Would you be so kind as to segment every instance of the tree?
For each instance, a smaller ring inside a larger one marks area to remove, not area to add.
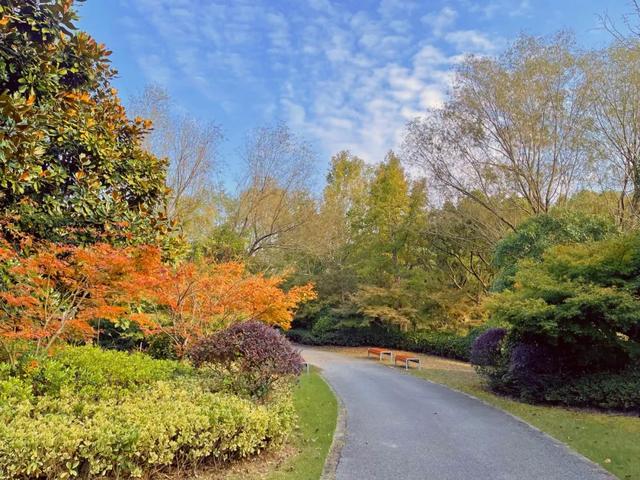
[[[355,240],[360,273],[363,278],[381,286],[390,286],[401,279],[402,270],[411,266],[410,250],[418,248],[417,243],[426,224],[426,187],[422,182],[411,183],[403,169],[399,159],[393,152],[389,152],[385,162],[381,163],[375,170],[366,199],[366,208],[361,218],[354,221],[357,227]]]
[[[496,291],[501,291],[507,288],[513,288],[518,262],[526,258],[535,261],[541,261],[545,250],[554,245],[583,243],[602,240],[616,233],[613,223],[605,217],[582,214],[578,212],[560,210],[534,217],[520,224],[516,230],[502,239],[496,246],[493,256],[493,264],[498,271],[492,287]]]
[[[587,71],[592,99],[591,109],[594,121],[593,135],[603,151],[600,177],[608,180],[613,184],[605,186],[619,190],[617,218],[620,225],[624,226],[629,222],[633,225],[637,223],[640,212],[640,40],[630,40],[624,42],[618,41],[604,51],[591,54]]]
[[[167,205],[167,217],[179,223],[190,239],[198,236],[202,230],[210,230],[203,227],[216,218],[218,198],[213,183],[213,176],[218,160],[218,150],[222,135],[220,127],[213,122],[203,122],[185,115],[177,115],[167,91],[156,85],[146,86],[143,93],[132,101],[132,109],[136,114],[153,122],[153,129],[146,134],[144,142],[145,147],[159,157],[168,159],[168,167],[166,183],[170,190]],[[208,215],[199,215],[204,209]]]
[[[522,37],[505,53],[497,58],[468,58],[457,72],[452,97],[442,110],[430,112],[429,117],[410,123],[405,144],[408,158],[412,164],[422,167],[430,180],[448,198],[469,198],[495,215],[506,229],[513,229],[522,210],[527,216],[546,212],[555,204],[564,200],[582,182],[594,151],[587,135],[589,96],[580,56],[576,54],[572,39],[564,34],[550,40]]]
[[[310,147],[291,132],[285,125],[258,128],[248,137],[244,152],[244,177],[239,187],[239,192],[229,214],[229,224],[238,235],[246,239],[246,253],[248,257],[253,257],[260,253],[266,255],[269,251],[294,248],[295,234],[307,221],[315,215],[315,204],[309,193],[314,157]]]
[[[346,151],[341,151],[332,157],[330,170],[327,176],[327,183],[324,189],[318,215],[310,225],[310,233],[307,238],[307,255],[312,257],[311,265],[315,268],[310,274],[315,276],[319,291],[324,298],[336,295],[343,301],[355,290],[357,281],[353,258],[358,223],[364,214],[371,176],[371,168],[367,166],[363,160]]]
[[[219,264],[204,260],[199,262],[185,262],[175,267],[164,266],[158,276],[159,280],[153,290],[153,298],[157,305],[167,310],[166,317],[160,309],[159,314],[149,331],[155,333],[162,333],[170,337],[178,354],[182,356],[195,339],[208,335],[241,321],[256,320],[285,329],[289,328],[296,309],[299,305],[315,297],[313,285],[309,284],[294,287],[286,291],[281,288],[284,278],[276,276],[268,278],[261,274],[248,274],[242,263],[227,263]]]
[[[103,319],[123,328],[133,323],[146,334],[164,333],[171,338],[180,355],[193,340],[243,320],[258,320],[287,330],[299,304],[315,297],[315,291],[310,283],[285,290],[281,288],[285,277],[266,277],[261,274],[249,274],[241,263],[217,263],[206,260],[169,265],[163,262],[159,247],[137,246],[118,247],[102,243],[85,246],[72,246],[46,242],[34,243],[27,240],[17,249],[3,239],[0,243],[0,344],[13,357],[14,340],[34,341],[36,354],[44,354],[60,340],[87,341],[97,336]]]
[[[351,241],[354,234],[354,222],[363,215],[366,205],[366,199],[369,186],[371,169],[367,167],[364,161],[346,151],[342,151],[332,157],[330,170],[327,176],[327,183],[324,190],[318,221],[319,227],[316,233],[320,239],[317,245],[319,253],[330,256],[336,261],[342,261],[339,257],[345,253],[345,248]]]
[[[640,353],[640,303],[637,286],[640,238],[636,233],[580,244],[554,246],[546,251],[541,261],[527,259],[519,263],[514,289],[502,292],[491,299],[489,311],[496,321],[511,325],[508,337],[511,346],[521,344],[546,354],[545,363],[549,363],[549,372],[560,377],[570,375],[598,372],[614,372],[636,364]]]
[[[117,323],[123,320],[134,321],[142,326],[149,325],[147,316],[137,313],[137,303],[146,300],[160,261],[160,249],[153,247],[116,247],[106,244],[95,244],[84,247],[63,245],[49,242],[39,243],[25,241],[16,249],[2,238],[0,245],[0,342],[12,361],[15,361],[15,340],[35,341],[35,355],[46,354],[59,340],[89,340],[97,333],[93,321],[107,320]]]
[[[485,225],[490,224],[494,218],[478,204],[468,199],[462,199],[456,204],[448,202],[441,207],[430,212],[429,227],[425,233],[429,250],[433,253],[432,261],[434,273],[443,279],[436,288],[442,290],[453,299],[446,303],[457,308],[470,301],[475,305],[479,304],[484,294],[488,291],[494,271],[490,263],[493,246],[496,240],[492,235],[492,229],[484,229]],[[462,299],[451,290],[458,290],[462,295]]]
[[[151,124],[141,119],[129,120],[110,82],[116,73],[109,65],[109,51],[86,34],[76,30],[72,22],[77,19],[72,0],[53,0],[45,2],[36,0],[7,0],[0,7],[0,159],[0,226],[5,233],[16,238],[25,233],[40,238],[76,243],[104,240],[149,243],[166,239],[169,228],[164,216],[166,162],[144,151],[142,141]]]

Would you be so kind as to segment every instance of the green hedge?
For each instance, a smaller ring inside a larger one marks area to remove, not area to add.
[[[270,401],[258,404],[234,395],[210,391],[205,377],[196,373],[189,367],[177,362],[161,362],[142,356],[83,347],[68,349],[51,359],[25,362],[18,370],[11,370],[7,364],[0,364],[0,479],[56,479],[73,477],[92,478],[105,476],[119,478],[150,476],[170,466],[189,467],[205,461],[219,461],[252,455],[272,444],[282,441],[292,428],[293,412],[290,391],[286,388],[275,392]]]
[[[291,341],[302,344],[311,345],[356,346],[376,346],[436,355],[459,360],[468,361],[472,344],[476,337],[485,330],[481,329],[472,329],[465,337],[453,333],[439,332],[403,332],[397,329],[388,329],[376,326],[366,328],[343,328],[320,334],[314,333],[308,330],[293,329],[287,332],[287,336]]]
[[[588,375],[575,379],[565,379],[565,381],[555,382],[548,386],[543,393],[542,401],[578,407],[596,407],[600,408],[640,412],[640,370],[635,369],[619,373],[601,373]]]

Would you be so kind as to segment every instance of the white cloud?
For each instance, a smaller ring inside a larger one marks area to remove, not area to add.
[[[453,25],[458,15],[458,13],[452,8],[448,6],[445,6],[438,12],[427,14],[421,18],[422,23],[432,28],[432,31],[435,36],[441,36],[449,27]]]
[[[149,80],[193,89],[200,96],[228,114],[257,122],[284,120],[312,141],[327,155],[347,148],[371,162],[382,160],[388,150],[398,148],[407,122],[428,109],[442,107],[453,78],[452,68],[468,53],[488,54],[495,51],[500,42],[477,30],[453,30],[459,13],[450,6],[429,10],[428,2],[401,0],[378,0],[378,9],[352,10],[343,3],[326,0],[294,1],[284,9],[281,3],[261,0],[130,0],[138,9],[137,20],[145,22],[144,28],[125,18],[141,70]],[[239,90],[248,92],[244,98],[232,95]]]
[[[489,53],[496,50],[497,44],[486,36],[484,33],[474,30],[458,30],[446,34],[444,39],[454,45],[458,50],[471,53]]]
[[[529,0],[509,0],[479,1],[463,0],[463,3],[468,11],[479,14],[485,19],[489,20],[499,15],[507,15],[511,17],[523,16],[529,14],[531,10],[531,5]]]

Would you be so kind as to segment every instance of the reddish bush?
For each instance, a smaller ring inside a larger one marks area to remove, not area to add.
[[[302,369],[302,359],[299,353],[283,335],[274,328],[257,321],[248,321],[236,324],[199,341],[189,352],[189,356],[195,365],[216,364],[228,368],[238,367],[240,376],[234,387],[253,396],[261,397],[268,393],[273,383],[282,378],[300,374]]]

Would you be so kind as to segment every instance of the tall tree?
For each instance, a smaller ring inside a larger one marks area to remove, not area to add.
[[[27,233],[37,237],[70,242],[90,242],[101,239],[143,242],[154,242],[167,236],[168,228],[164,216],[166,162],[143,150],[142,141],[150,126],[146,120],[128,118],[110,82],[116,73],[110,66],[108,50],[85,33],[77,31],[72,22],[77,19],[72,0],[53,0],[45,2],[37,0],[7,0],[0,4],[0,225],[11,238]]]
[[[560,35],[549,40],[522,36],[509,50],[497,58],[470,57],[462,65],[456,75],[452,97],[443,110],[431,112],[429,118],[415,121],[410,125],[406,141],[406,151],[413,164],[424,168],[430,179],[444,194],[469,198],[491,212],[509,229],[514,229],[518,210],[522,209],[529,215],[545,212],[575,190],[583,179],[593,151],[587,136],[589,95],[581,65],[581,57],[576,54],[572,39],[566,35]],[[504,199],[513,199],[510,206]]]
[[[361,159],[347,151],[341,151],[332,157],[331,164],[318,215],[311,226],[311,234],[308,238],[309,254],[316,259],[315,264],[320,271],[317,283],[319,291],[328,296],[336,295],[343,301],[353,292],[357,284],[357,280],[353,262],[355,236],[359,222],[365,211],[372,169]]]
[[[411,226],[405,223],[410,211],[410,185],[398,158],[393,152],[389,152],[385,162],[379,164],[375,171],[367,200],[367,209],[361,221],[360,230],[357,238],[358,246],[362,260],[363,274],[371,278],[378,277],[378,281],[382,281],[381,276],[387,277],[385,283],[393,282],[399,280],[399,270],[401,263],[401,255],[406,246],[404,242],[406,234],[406,229]]]
[[[244,170],[237,197],[229,212],[229,222],[233,230],[246,241],[246,254],[250,257],[276,250],[284,250],[293,248],[296,241],[294,233],[302,228],[315,213],[315,204],[310,194],[310,184],[313,174],[313,165],[314,155],[309,145],[294,135],[284,124],[274,127],[265,127],[257,129],[248,136],[243,154]]]
[[[146,87],[142,94],[132,100],[131,107],[134,113],[153,122],[153,128],[145,137],[144,146],[159,157],[168,159],[167,184],[170,190],[167,205],[167,216],[181,225],[189,238],[197,237],[200,230],[212,230],[204,226],[216,219],[216,202],[220,196],[216,195],[213,181],[214,171],[218,162],[218,150],[222,137],[221,128],[213,122],[199,120],[190,116],[176,114],[176,109],[166,90],[156,85],[151,85]]]
[[[640,212],[640,40],[629,41],[618,41],[604,51],[590,54],[587,71],[592,101],[592,111],[594,122],[594,136],[603,152],[599,178],[611,181],[605,186],[619,191],[617,219],[622,226],[630,220],[632,225],[637,223]]]

